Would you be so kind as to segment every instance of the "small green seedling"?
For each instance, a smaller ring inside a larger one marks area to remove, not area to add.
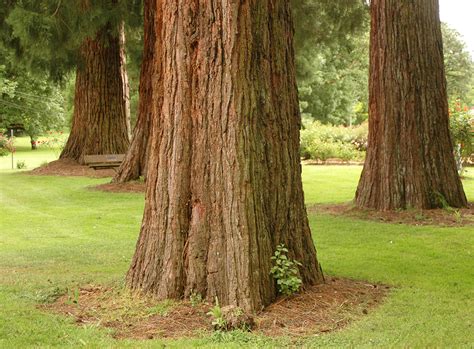
[[[295,260],[290,260],[287,256],[288,250],[284,244],[279,244],[274,254],[271,258],[274,264],[270,271],[271,274],[277,282],[278,289],[280,293],[286,296],[289,296],[297,292],[300,288],[302,284],[302,280],[299,276],[299,271],[297,267],[302,265],[301,263]]]

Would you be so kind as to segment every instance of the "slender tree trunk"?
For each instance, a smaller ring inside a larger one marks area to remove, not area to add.
[[[289,2],[279,1],[184,0],[158,3],[155,23],[157,27],[156,63],[162,67],[161,92],[154,89],[153,128],[148,168],[146,202],[142,228],[128,276],[128,285],[161,298],[182,298],[196,291],[208,299],[217,297],[222,305],[237,305],[248,311],[258,310],[272,302],[276,296],[276,283],[270,275],[271,258],[278,244],[283,243],[289,248],[289,257],[301,262],[300,274],[305,286],[324,281],[309,228],[304,202],[299,155],[299,134],[300,122],[292,41],[293,32]]]
[[[121,183],[137,179],[142,175],[146,175],[146,167],[148,155],[148,147],[151,131],[151,116],[153,108],[153,85],[159,84],[159,74],[154,74],[154,62],[156,35],[155,30],[156,0],[146,0],[144,3],[144,45],[142,62],[140,75],[139,98],[139,107],[137,121],[134,131],[131,144],[126,154],[125,158],[112,181],[117,183]]]
[[[36,137],[34,137],[30,136],[31,151],[32,150],[37,150],[37,142]]]
[[[77,67],[76,76],[75,94],[73,119],[70,136],[60,157],[61,159],[68,158],[82,163],[84,155],[91,154],[113,154],[126,153],[129,143],[127,124],[127,117],[125,87],[123,79],[124,59],[120,56],[124,53],[120,45],[120,39],[118,35],[112,35],[110,26],[108,25],[99,32],[95,38],[89,38],[84,41],[80,48],[81,61]]]
[[[444,69],[438,0],[403,1],[393,0],[372,0],[371,5],[372,26],[371,32],[369,131],[369,141],[366,161],[356,194],[356,204],[360,207],[388,210],[413,207],[429,209],[448,204],[454,207],[466,206],[467,201],[457,172],[449,130],[448,107]]]
[[[123,21],[120,26],[119,35],[120,52],[121,66],[121,70],[123,90],[123,95],[125,99],[125,104],[126,122],[128,134],[128,139],[131,140],[131,123],[130,100],[130,87],[128,75],[127,70],[127,64],[125,48],[126,43],[125,26]]]

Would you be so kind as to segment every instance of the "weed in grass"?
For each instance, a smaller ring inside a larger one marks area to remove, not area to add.
[[[67,299],[66,303],[69,304],[71,304],[78,305],[79,301],[79,288],[77,287],[72,288],[74,289],[68,289],[67,292]]]
[[[189,296],[189,300],[191,304],[192,307],[195,307],[202,303],[203,299],[202,300],[202,295],[194,290],[192,290]]]
[[[423,213],[416,213],[414,216],[415,220],[419,221],[423,221],[425,219],[425,215],[424,217]]]
[[[67,289],[56,286],[48,288],[47,288],[35,291],[33,298],[28,296],[25,298],[30,298],[34,300],[36,303],[45,304],[53,303],[60,297],[66,293],[67,293]]]
[[[227,325],[227,323],[223,315],[222,309],[219,304],[218,298],[216,296],[215,300],[215,304],[210,310],[207,314],[208,315],[212,317],[212,323],[211,323],[216,331],[222,331],[226,329]]]
[[[453,212],[453,215],[456,220],[457,223],[462,223],[463,219],[461,211],[457,209],[456,208]]]
[[[26,162],[22,160],[18,160],[16,163],[16,168],[20,170],[22,169],[26,169],[27,167]]]
[[[153,306],[147,309],[146,311],[148,315],[153,316],[151,315],[167,316],[168,312],[175,306],[175,302],[171,300],[164,300]]]

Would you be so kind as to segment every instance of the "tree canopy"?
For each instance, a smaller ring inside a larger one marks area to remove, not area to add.
[[[62,89],[55,83],[45,78],[45,74],[37,74],[31,71],[24,66],[15,64],[14,52],[10,45],[5,45],[5,41],[0,40],[0,128],[5,129],[13,124],[19,124],[23,126],[27,134],[33,139],[47,130],[61,128],[65,126],[65,110],[66,104],[64,98]]]
[[[105,0],[89,1],[83,0],[79,1],[69,0],[60,1],[54,0],[21,0],[9,2],[9,6],[5,6],[6,24],[10,27],[11,35],[15,40],[16,58],[31,69],[48,72],[51,78],[59,80],[76,67],[80,60],[78,50],[85,38],[94,37],[105,25],[110,24],[109,30],[118,33],[120,24],[124,22],[131,27],[141,26],[141,1],[137,0],[128,1],[124,0]]]
[[[460,99],[468,103],[474,103],[469,94],[474,88],[474,64],[473,59],[468,51],[465,43],[459,32],[444,23],[442,25],[443,41],[445,64],[448,93],[451,100]]]
[[[305,116],[327,123],[340,124],[348,124],[362,121],[363,116],[358,120],[355,106],[360,105],[362,110],[366,110],[368,63],[368,6],[365,1],[357,0],[332,1],[326,0],[309,0],[297,1],[293,0],[292,4],[295,17],[295,42],[298,84],[300,92],[301,107]]]

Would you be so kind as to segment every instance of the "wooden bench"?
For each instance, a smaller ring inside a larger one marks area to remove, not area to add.
[[[103,155],[85,155],[84,160],[85,164],[92,168],[96,170],[99,169],[106,169],[119,167],[123,160],[126,154],[105,154]]]

